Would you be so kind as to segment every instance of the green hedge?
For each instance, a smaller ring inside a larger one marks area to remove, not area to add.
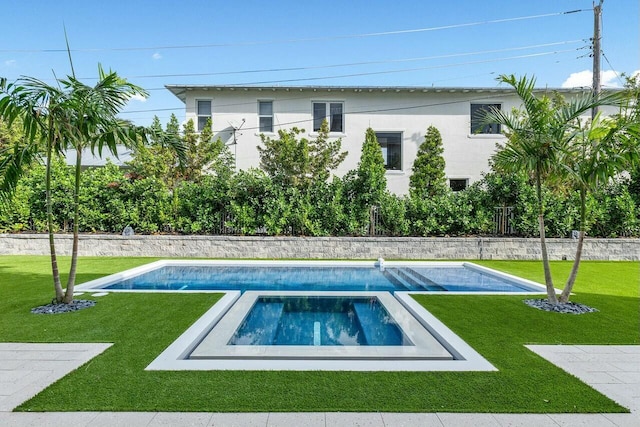
[[[494,230],[493,216],[496,206],[513,206],[516,236],[536,236],[538,232],[534,189],[524,176],[503,176],[491,173],[464,191],[447,193],[429,198],[414,198],[386,193],[374,210],[362,203],[362,185],[353,174],[300,187],[278,185],[262,171],[255,169],[237,172],[230,177],[205,176],[198,182],[182,181],[173,190],[155,178],[140,178],[109,163],[105,168],[86,169],[82,176],[81,211],[79,228],[83,232],[119,233],[129,224],[137,233],[232,234],[307,235],[312,236],[380,234],[398,236],[425,236],[491,234]],[[627,182],[619,181],[588,197],[589,217],[586,234],[597,237],[640,236],[640,223],[637,196],[631,193]],[[31,231],[46,232],[46,211],[43,167],[35,166],[20,182],[12,204],[0,210],[0,231],[9,232]],[[547,233],[549,237],[567,237],[578,225],[578,196],[573,192],[544,190]],[[53,214],[56,231],[70,231],[72,224],[72,170],[60,162],[53,167]],[[376,227],[370,227],[372,218]]]

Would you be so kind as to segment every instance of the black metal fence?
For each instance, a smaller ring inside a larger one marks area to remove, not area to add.
[[[515,234],[514,223],[514,208],[510,206],[504,206],[500,207],[494,207],[494,234],[499,235],[510,235]]]
[[[493,217],[494,227],[493,234],[498,235],[512,235],[516,234],[514,223],[514,208],[510,206],[494,207],[494,219]],[[384,224],[380,208],[376,206],[371,206],[369,213],[369,224],[362,231],[362,235],[375,236],[381,236],[390,235]],[[235,217],[231,213],[223,212],[219,225],[214,232],[221,235],[235,235],[242,234],[243,225],[238,223]],[[250,234],[267,234],[268,230],[263,227],[254,231]],[[296,235],[296,230],[290,227],[289,229],[284,231],[284,235]]]

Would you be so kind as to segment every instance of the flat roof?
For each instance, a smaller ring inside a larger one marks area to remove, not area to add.
[[[402,86],[250,86],[228,85],[200,85],[168,84],[164,86],[178,98],[183,102],[186,102],[186,93],[189,91],[231,91],[246,92],[250,91],[265,92],[324,92],[383,93],[496,93],[504,94],[515,93],[514,89],[510,87],[434,87]],[[590,91],[591,87],[571,88],[556,88],[542,87],[535,90],[546,91],[565,93],[576,93]]]

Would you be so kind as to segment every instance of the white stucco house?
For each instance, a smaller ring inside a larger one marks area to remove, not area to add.
[[[495,149],[496,143],[505,142],[498,125],[479,127],[476,112],[489,104],[504,109],[521,106],[518,99],[511,88],[369,87],[275,87],[195,85],[165,85],[168,89],[185,104],[187,120],[193,119],[198,129],[202,129],[208,118],[212,119],[214,135],[229,144],[236,157],[236,168],[241,169],[260,166],[257,146],[261,143],[260,134],[276,137],[278,129],[303,128],[307,138],[313,139],[323,119],[328,120],[332,137],[342,138],[342,148],[350,153],[335,173],[340,176],[357,167],[366,129],[370,127],[376,132],[386,164],[388,189],[397,194],[407,194],[412,165],[427,128],[433,124],[442,135],[446,166],[445,173],[452,189],[459,190],[480,179],[482,172],[488,171],[488,160]],[[576,93],[576,90],[556,89],[562,93]]]

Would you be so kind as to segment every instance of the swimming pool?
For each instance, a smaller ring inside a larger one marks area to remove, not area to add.
[[[453,293],[544,293],[544,286],[467,262],[384,262],[332,261],[187,261],[172,260],[156,262],[78,286],[78,290],[135,291],[183,291],[190,292],[238,290],[242,292],[259,290],[280,291],[399,291]]]
[[[380,261],[306,261],[162,260],[79,285],[77,291],[136,292],[221,292],[225,295],[149,365],[147,370],[338,370],[361,371],[496,371],[492,365],[411,297],[411,293],[466,294],[539,294],[545,292],[545,286],[470,263],[452,262]]]

